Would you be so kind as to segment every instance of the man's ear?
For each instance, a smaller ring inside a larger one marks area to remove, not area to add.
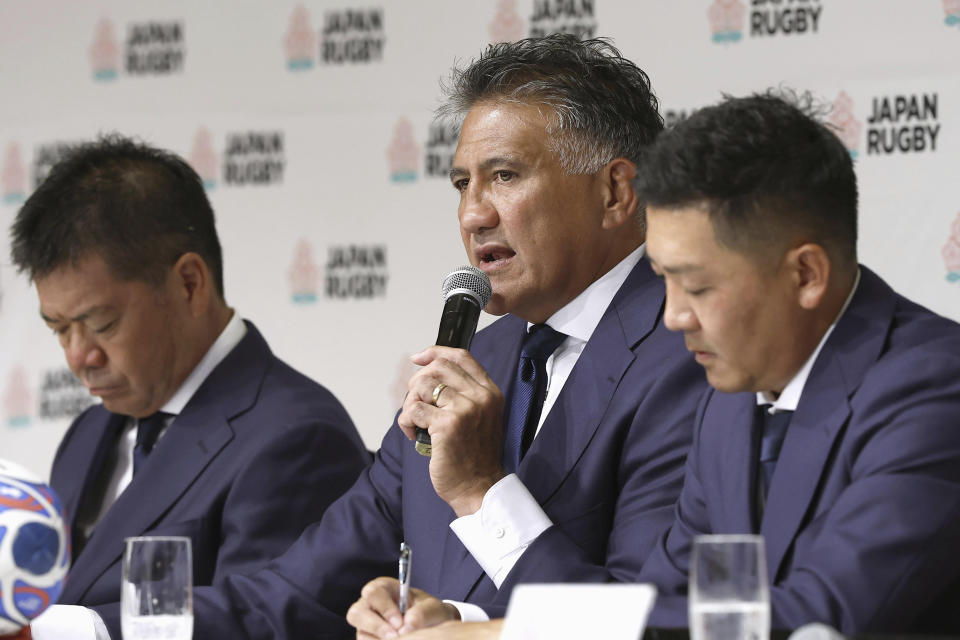
[[[176,295],[186,303],[193,317],[199,317],[205,314],[209,308],[212,297],[213,289],[212,275],[204,260],[196,252],[187,252],[180,257],[172,268],[171,276]]]
[[[797,301],[801,308],[808,310],[812,310],[818,307],[823,301],[827,293],[832,272],[832,264],[826,251],[821,245],[813,243],[805,243],[787,252],[785,257],[786,265],[789,270],[796,289]]]
[[[636,178],[637,168],[635,164],[626,158],[616,158],[606,165],[601,173],[604,213],[602,223],[603,229],[614,229],[635,221],[638,215],[639,201],[632,182]]]

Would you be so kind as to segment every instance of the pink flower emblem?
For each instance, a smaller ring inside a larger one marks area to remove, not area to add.
[[[300,239],[295,250],[293,262],[288,272],[288,278],[291,285],[293,298],[297,302],[313,302],[316,298],[319,276],[319,270],[314,260],[312,245],[305,239]]]
[[[310,14],[302,4],[298,4],[294,9],[291,15],[287,32],[284,41],[284,45],[288,64],[293,68],[302,68],[312,66],[315,58],[317,47],[317,36],[310,23]]]
[[[114,32],[113,21],[103,17],[98,23],[96,28],[93,42],[89,50],[90,60],[95,73],[104,73],[115,72],[119,65],[119,47]]]
[[[200,127],[195,134],[191,151],[188,160],[190,164],[203,180],[208,187],[215,183],[218,174],[217,167],[218,159],[213,147],[212,136],[208,129]]]
[[[518,13],[516,0],[499,0],[495,16],[489,27],[490,39],[491,43],[512,42],[522,39],[525,35],[526,25]]]
[[[391,175],[395,181],[408,181],[415,178],[419,163],[420,149],[414,140],[413,125],[407,118],[401,117],[395,126],[392,140],[387,153]]]
[[[951,272],[960,273],[960,244],[950,238],[944,246],[943,245],[942,253],[947,270]]]
[[[744,18],[746,11],[745,5],[739,0],[714,0],[708,11],[708,15],[712,28],[714,34],[736,32],[740,31],[743,25]]]
[[[29,419],[32,412],[33,397],[27,379],[26,373],[22,366],[18,365],[11,370],[3,400],[6,415],[11,424],[17,424]]]
[[[3,195],[7,197],[17,194],[23,195],[26,190],[26,171],[21,157],[20,146],[16,143],[10,143],[7,148],[2,171],[0,174],[0,186],[2,186]]]
[[[835,128],[835,132],[848,150],[855,151],[859,146],[862,125],[854,116],[852,98],[842,90],[834,102],[830,116],[829,123]]]

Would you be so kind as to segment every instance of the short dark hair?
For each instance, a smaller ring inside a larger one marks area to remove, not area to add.
[[[644,153],[638,184],[640,198],[653,207],[704,206],[709,215],[718,241],[731,249],[758,254],[778,250],[799,239],[820,244],[836,259],[856,265],[857,185],[851,156],[839,138],[819,120],[819,112],[810,95],[780,90],[739,98],[726,97],[720,104],[704,108],[664,132]]]
[[[570,174],[594,174],[615,157],[624,157],[639,164],[642,147],[652,142],[664,125],[647,75],[605,39],[579,40],[570,34],[555,34],[549,36],[489,45],[481,57],[462,69],[454,69],[449,80],[443,87],[446,99],[437,112],[439,117],[453,117],[459,127],[470,108],[479,102],[496,101],[540,104],[550,107],[555,115],[550,129],[554,150],[563,169]]]
[[[217,292],[223,297],[222,253],[215,227],[214,214],[199,176],[182,158],[170,152],[154,148],[117,134],[111,134],[71,148],[21,208],[11,229],[13,262],[21,272],[26,271],[32,279],[43,277],[64,266],[77,264],[91,254],[100,255],[116,278],[143,281],[156,286],[162,283],[169,269],[184,253],[194,252],[200,255],[212,273]]]

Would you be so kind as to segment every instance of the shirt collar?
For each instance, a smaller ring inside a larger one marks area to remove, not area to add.
[[[821,339],[816,348],[798,372],[790,380],[775,400],[769,392],[761,391],[756,393],[757,405],[770,405],[766,410],[771,413],[782,411],[795,411],[798,405],[805,385],[814,364],[822,348],[848,307],[858,287],[860,280],[860,271],[858,267],[853,285],[840,311]]]
[[[545,323],[555,330],[581,342],[587,342],[596,328],[606,310],[632,270],[644,255],[646,244],[642,244],[610,270],[592,283],[575,298],[552,315]],[[528,330],[533,324],[528,322]]]
[[[231,318],[219,336],[200,361],[183,382],[179,388],[159,410],[174,415],[178,415],[216,366],[228,355],[244,336],[247,330],[245,325],[237,313],[233,311]]]

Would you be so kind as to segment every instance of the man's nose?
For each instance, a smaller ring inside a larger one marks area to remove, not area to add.
[[[460,225],[463,231],[473,234],[497,226],[498,222],[498,216],[496,208],[479,186],[471,184],[467,186],[461,197],[459,212]]]
[[[106,362],[105,353],[86,329],[75,330],[71,329],[64,348],[68,366],[76,374],[86,369],[103,367]]]

